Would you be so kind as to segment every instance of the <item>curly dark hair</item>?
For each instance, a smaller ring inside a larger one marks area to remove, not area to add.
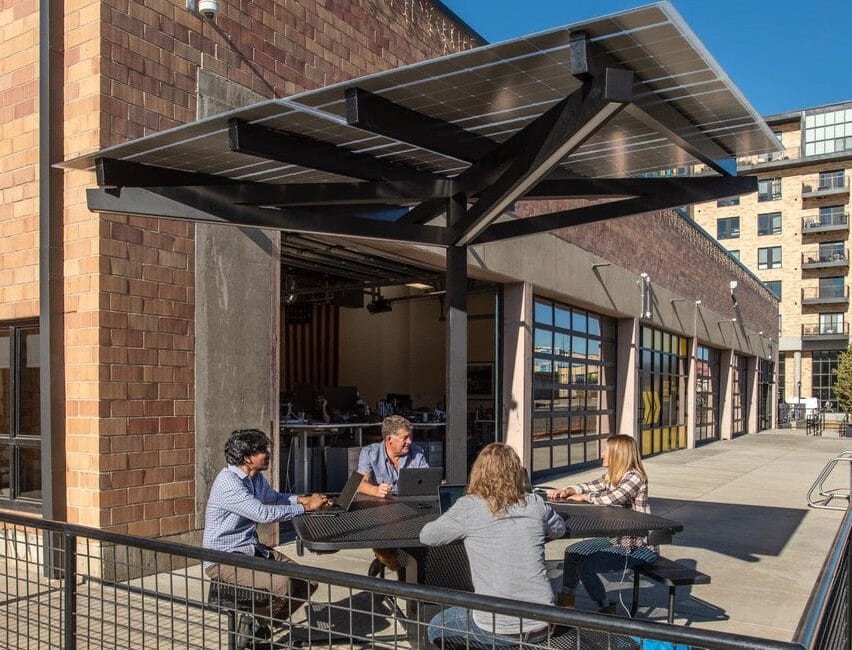
[[[224,448],[225,457],[228,464],[238,466],[248,457],[269,448],[271,441],[265,433],[256,429],[233,430],[226,442]]]

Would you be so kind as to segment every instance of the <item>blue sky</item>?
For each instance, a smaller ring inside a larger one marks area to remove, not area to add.
[[[842,0],[674,0],[673,4],[721,66],[761,114],[768,115],[818,105],[852,100],[852,1]],[[443,0],[447,6],[492,43],[647,4],[641,0]]]

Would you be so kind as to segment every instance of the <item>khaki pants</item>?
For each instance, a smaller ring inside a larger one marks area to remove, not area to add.
[[[316,591],[318,584],[275,574],[226,565],[214,564],[205,570],[208,577],[255,590],[271,594],[271,612],[266,608],[258,608],[255,612],[262,616],[271,616],[276,619],[285,620]],[[292,562],[290,557],[271,549],[271,559],[278,562]]]

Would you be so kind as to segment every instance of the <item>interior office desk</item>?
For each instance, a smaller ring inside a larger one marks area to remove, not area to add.
[[[363,432],[365,428],[381,426],[380,422],[313,423],[289,422],[281,421],[279,429],[282,446],[284,436],[289,436],[303,452],[300,466],[297,462],[292,491],[296,493],[308,493],[319,488],[311,484],[310,475],[310,461],[307,451],[309,438],[318,439],[319,447],[325,447],[326,437],[352,433],[358,447],[363,446]]]

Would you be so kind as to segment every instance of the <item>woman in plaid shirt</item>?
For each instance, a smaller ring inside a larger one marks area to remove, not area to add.
[[[598,574],[653,563],[658,558],[656,548],[648,545],[645,537],[623,536],[615,539],[595,538],[582,541],[567,548],[564,557],[563,588],[558,597],[558,605],[574,607],[576,586],[581,580],[590,597],[598,603],[601,612],[615,614],[615,605],[609,602],[604,586]],[[602,452],[602,465],[608,470],[602,479],[548,492],[548,499],[562,499],[629,508],[644,513],[649,513],[647,478],[635,440],[628,435],[613,435],[605,441]]]

